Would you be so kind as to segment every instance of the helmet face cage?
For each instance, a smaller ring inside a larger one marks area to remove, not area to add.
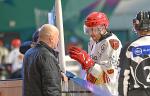
[[[88,26],[84,25],[84,34],[85,34],[90,36],[94,31],[97,35],[98,34],[100,33],[101,35],[102,27],[103,26],[90,27],[86,27]]]
[[[133,25],[135,33],[137,31],[143,31],[147,32],[150,31],[150,11],[144,11],[146,12],[142,11],[138,13],[135,19],[133,19]]]

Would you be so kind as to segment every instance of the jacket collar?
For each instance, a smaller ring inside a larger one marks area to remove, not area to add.
[[[43,41],[39,41],[39,43],[37,43],[37,47],[39,45],[43,46],[49,50],[53,55],[54,53],[54,56],[58,57],[59,52],[56,51],[50,47],[45,43]]]

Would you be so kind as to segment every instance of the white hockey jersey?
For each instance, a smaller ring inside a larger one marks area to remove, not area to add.
[[[94,42],[91,38],[88,46],[88,50],[90,55],[93,59],[95,61],[95,65],[91,68],[89,70],[86,77],[87,80],[97,85],[103,86],[105,87],[111,92],[112,96],[117,96],[118,94],[118,88],[117,90],[118,84],[118,80],[119,72],[118,67],[119,61],[119,57],[122,46],[121,42],[120,41],[117,37],[117,36],[112,33],[109,33],[104,36],[99,42]]]

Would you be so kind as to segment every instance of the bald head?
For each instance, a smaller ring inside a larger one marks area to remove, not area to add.
[[[58,33],[58,29],[53,25],[48,24],[44,24],[44,26],[43,24],[39,30],[39,38],[44,38],[42,37],[53,35],[57,33]]]
[[[44,24],[44,26],[43,24],[39,30],[39,41],[42,41],[46,43],[51,47],[55,48],[58,42],[59,31],[58,30],[54,25],[48,24]]]

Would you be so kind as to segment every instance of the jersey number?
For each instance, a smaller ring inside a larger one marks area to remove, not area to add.
[[[144,70],[149,70],[149,73],[146,79],[147,82],[150,82],[150,66],[146,66],[145,65]]]

